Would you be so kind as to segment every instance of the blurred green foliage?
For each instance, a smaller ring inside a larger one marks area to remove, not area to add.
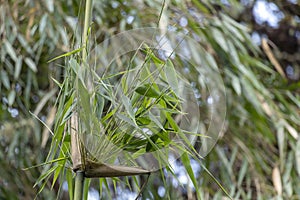
[[[172,27],[180,31],[188,31],[198,39],[200,44],[207,50],[205,56],[214,58],[223,78],[226,87],[227,115],[224,130],[217,145],[211,153],[202,162],[230,193],[235,199],[298,199],[300,195],[300,108],[299,81],[290,83],[280,75],[265,57],[262,51],[253,43],[249,34],[251,30],[232,19],[230,15],[235,18],[242,9],[241,3],[234,0],[229,1],[233,10],[220,12],[219,7],[207,1],[188,1],[170,0],[162,17],[164,21],[160,28]],[[50,133],[30,112],[37,116],[50,127],[54,120],[53,110],[57,94],[57,87],[50,77],[62,82],[65,72],[63,60],[47,63],[51,58],[79,47],[83,2],[72,0],[61,1],[47,0],[40,1],[28,0],[1,0],[0,9],[0,111],[0,199],[33,199],[39,190],[31,187],[40,175],[47,170],[40,167],[24,171],[23,169],[44,162],[48,150]],[[161,8],[163,2],[150,0],[114,1],[103,0],[94,2],[92,33],[92,39],[96,44],[116,33],[138,27],[156,26]],[[204,171],[197,175],[203,199],[221,199],[224,195],[216,184]],[[194,196],[193,190],[186,185],[173,186],[171,178],[166,177],[165,181],[170,188],[165,188],[172,197],[180,199]],[[153,177],[149,182],[144,197],[162,198],[157,193],[159,186],[163,185],[162,179]],[[59,188],[56,184],[51,191],[51,179],[38,198],[43,199],[55,198]],[[187,21],[186,26],[182,21]],[[106,191],[104,195],[111,191]]]

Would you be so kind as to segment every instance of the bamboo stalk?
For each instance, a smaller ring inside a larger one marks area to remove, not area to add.
[[[82,55],[82,63],[86,63],[87,59],[87,47],[88,35],[88,31],[90,23],[92,11],[92,0],[86,0],[85,11],[84,23],[84,27],[82,35],[82,42],[83,46]],[[85,179],[84,176],[84,171],[81,169],[80,169],[76,171],[75,183],[74,194],[74,200],[82,200],[83,196],[83,184]],[[77,154],[80,154],[79,156],[81,159],[81,154],[79,147],[80,147],[79,144],[80,146],[78,139],[78,131],[77,133],[77,137],[71,137],[71,146],[75,144],[78,147],[76,148],[77,152],[79,148],[79,153],[78,151]]]
[[[82,200],[83,193],[84,173],[83,171],[78,171],[76,172],[75,183],[74,198],[74,200]]]
[[[84,23],[84,27],[82,35],[82,39],[83,47],[84,47],[82,53],[82,59],[83,63],[86,62],[87,58],[87,50],[88,32],[89,28],[91,19],[92,12],[92,8],[93,0],[86,0],[85,12]]]

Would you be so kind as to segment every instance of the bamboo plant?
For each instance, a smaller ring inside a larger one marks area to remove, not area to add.
[[[155,38],[155,34],[161,35],[162,38],[155,42],[155,46],[149,46],[148,41],[144,41],[145,35],[139,40],[139,32],[130,32],[136,36],[118,35],[123,39],[116,44],[121,54],[106,66],[97,62],[102,50],[95,48],[90,54],[89,43],[90,20],[92,12],[92,0],[86,0],[84,27],[82,37],[82,46],[77,49],[56,58],[65,57],[67,66],[65,78],[63,83],[57,83],[61,89],[57,102],[58,110],[54,130],[51,148],[46,162],[54,165],[36,182],[45,184],[53,173],[53,184],[60,178],[66,177],[68,185],[70,199],[79,200],[86,196],[90,180],[85,182],[85,178],[92,178],[128,176],[150,174],[155,171],[159,171],[163,174],[162,167],[173,173],[170,157],[181,158],[189,176],[194,184],[198,196],[200,199],[200,191],[193,171],[190,165],[190,156],[199,161],[201,156],[195,148],[199,142],[199,137],[207,138],[207,143],[202,141],[204,146],[200,151],[209,151],[210,141],[216,142],[210,137],[201,132],[199,118],[198,102],[194,95],[195,91],[190,84],[184,74],[184,68],[177,68],[176,57],[180,54],[178,49],[185,48],[179,43],[169,52],[163,42],[166,34],[164,31],[148,29],[150,43]],[[129,52],[127,56],[122,54],[122,49],[127,44],[120,45],[125,38],[135,45],[135,51]],[[206,75],[211,78],[214,84],[220,82],[210,74],[214,70],[208,70]],[[186,66],[186,70],[192,69],[196,62]],[[73,187],[73,172],[75,172],[75,187]],[[212,109],[210,114],[214,116],[217,112]],[[197,75],[205,72],[198,69]],[[172,40],[172,33],[168,39]],[[172,41],[177,41],[175,36]],[[201,52],[205,49],[197,49]]]

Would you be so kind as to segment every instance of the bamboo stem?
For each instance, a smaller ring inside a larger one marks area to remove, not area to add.
[[[83,193],[84,173],[83,171],[77,171],[76,174],[75,181],[74,196],[74,200],[82,200]]]
[[[87,47],[88,35],[88,31],[90,23],[92,11],[92,0],[86,0],[85,11],[84,23],[84,27],[82,35],[82,39],[83,47],[84,47],[82,53],[82,62],[85,63],[86,63],[87,59]],[[83,196],[83,187],[85,179],[84,175],[84,171],[82,169],[78,169],[80,170],[76,171],[75,181],[74,196],[74,200],[82,200]],[[78,131],[77,133],[77,137],[72,137],[72,141],[71,142],[74,147],[74,143],[77,147],[76,149],[77,151],[79,146],[78,135]],[[81,153],[80,151],[76,153]],[[81,154],[80,157],[81,159]]]
[[[87,56],[87,49],[88,33],[89,28],[91,19],[92,12],[92,8],[93,0],[86,0],[85,13],[84,23],[84,27],[82,35],[82,41],[84,49],[83,48],[82,55],[82,61],[85,62],[86,62]]]

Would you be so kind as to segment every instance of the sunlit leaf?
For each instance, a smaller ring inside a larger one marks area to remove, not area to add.
[[[12,106],[15,100],[16,95],[16,91],[15,90],[11,90],[8,96],[8,105],[11,106]]]
[[[8,54],[9,54],[11,58],[15,61],[17,60],[17,56],[15,51],[13,47],[9,42],[10,41],[5,40],[4,43],[5,46]]]
[[[26,57],[24,60],[27,65],[33,72],[37,72],[37,67],[34,61],[30,58]]]

